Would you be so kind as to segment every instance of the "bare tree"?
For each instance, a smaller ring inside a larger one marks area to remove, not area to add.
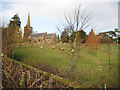
[[[88,27],[90,25],[88,24],[91,18],[89,14],[87,14],[85,10],[82,9],[81,5],[78,5],[73,11],[70,15],[69,13],[64,15],[65,20],[64,18],[65,21],[62,25],[61,27],[61,25],[57,26],[57,29],[61,32],[62,32],[61,28],[63,27],[64,28],[69,28],[68,32],[69,31],[71,33],[75,31],[76,32],[74,42],[73,40],[72,47],[72,60],[71,69],[73,72],[73,64],[75,56],[75,51],[77,50],[76,46],[77,48],[77,38],[79,34],[78,30],[79,31],[82,30]]]
[[[6,18],[0,17],[0,27],[4,28],[8,26],[8,22]]]

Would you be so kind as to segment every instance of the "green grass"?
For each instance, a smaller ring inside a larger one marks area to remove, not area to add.
[[[74,65],[74,70],[72,73],[70,70],[72,59],[70,55],[71,55],[69,50],[71,49],[67,46],[65,46],[64,45],[65,51],[60,51],[59,48],[64,46],[55,46],[57,47],[54,49],[50,48],[53,46],[51,45],[44,45],[42,50],[39,46],[33,47],[24,47],[18,48],[20,47],[14,47],[15,55],[14,53],[15,58],[21,62],[35,66],[39,65],[40,64],[44,64],[44,63],[48,64],[48,63],[61,70],[61,72],[60,74],[64,77],[74,81],[78,82],[78,85],[82,85],[88,87],[103,87],[103,82],[106,81],[107,87],[117,87],[118,81],[118,46],[111,45],[110,47],[111,49],[111,55],[110,59],[111,63],[109,66],[109,61],[108,46],[106,45],[101,45],[99,50],[91,52],[86,48],[81,48],[79,52],[79,59],[78,56],[78,52],[75,56]]]

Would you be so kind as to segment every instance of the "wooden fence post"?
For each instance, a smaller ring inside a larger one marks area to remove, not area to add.
[[[30,82],[29,84],[30,78],[30,71],[26,71],[27,73],[27,87],[29,87],[29,86]]]
[[[106,90],[106,81],[104,81],[104,86],[105,90]]]

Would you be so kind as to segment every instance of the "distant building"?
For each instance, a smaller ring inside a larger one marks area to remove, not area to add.
[[[51,34],[47,34],[47,32],[43,33],[38,33],[29,35],[29,41],[31,42],[44,43],[57,43],[58,42],[58,38],[57,38],[55,33]]]
[[[28,13],[28,20],[26,26],[24,28],[24,33],[23,40],[26,41],[32,42],[45,43],[57,43],[58,41],[58,39],[55,33],[49,34],[46,33],[48,32],[42,33],[32,33],[33,28],[30,26],[30,16]]]
[[[55,33],[53,34],[46,34],[44,38],[44,41],[48,43],[50,43],[54,42],[55,43],[56,42],[57,44],[58,40],[58,39]]]
[[[32,42],[42,42],[43,43],[44,42],[44,38],[47,33],[47,32],[43,33],[37,33],[29,35],[29,41]]]
[[[23,39],[24,41],[28,41],[29,34],[30,36],[32,33],[33,28],[30,26],[30,16],[28,12],[28,20],[26,26],[24,28],[24,34]]]

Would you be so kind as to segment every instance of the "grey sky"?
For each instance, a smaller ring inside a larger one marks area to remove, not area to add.
[[[91,25],[88,29],[84,30],[88,33],[89,33],[90,29],[93,28],[95,33],[97,33],[108,30],[112,30],[117,27],[118,27],[118,0],[104,0],[104,2],[100,0],[98,0],[96,3],[95,0],[89,0],[89,3],[88,0],[34,0],[34,2],[31,0],[14,0],[8,1],[10,0],[5,0],[3,1],[2,2],[2,12],[0,9],[0,18],[1,18],[7,23],[8,23],[10,19],[14,14],[18,13],[20,17],[22,24],[21,23],[22,31],[27,22],[27,16],[28,12],[30,12],[30,16],[31,26],[32,26],[34,31],[41,32],[58,33],[59,33],[57,29],[56,30],[56,25],[61,21],[65,12],[69,12],[70,11],[74,8],[76,4],[82,3],[82,4],[84,8],[92,17],[91,21]]]

